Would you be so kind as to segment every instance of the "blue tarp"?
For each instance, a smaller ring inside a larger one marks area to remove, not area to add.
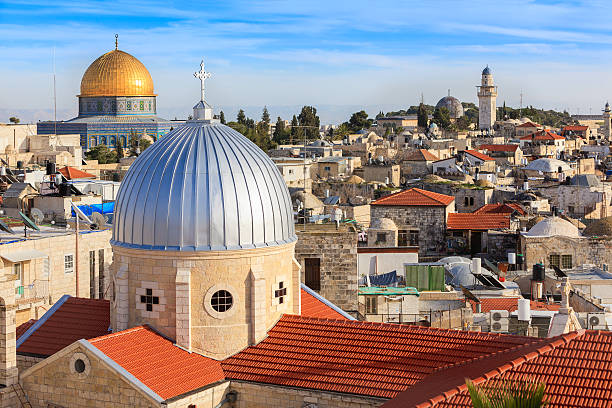
[[[109,214],[114,213],[114,206],[115,202],[110,202],[101,204],[84,205],[80,205],[76,206],[87,216],[91,216],[93,212],[97,212],[103,214]],[[72,216],[76,216],[73,208],[71,212]]]
[[[397,282],[397,274],[395,270],[394,271],[387,273],[379,275],[369,275],[369,278],[371,286],[394,286]]]

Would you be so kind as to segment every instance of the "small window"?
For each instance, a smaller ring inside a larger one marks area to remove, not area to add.
[[[14,264],[13,265],[13,272],[15,276],[18,280],[22,279],[22,275],[21,277],[22,271],[22,264],[20,263],[16,263]]]
[[[384,233],[378,232],[376,235],[376,244],[385,243],[386,241],[386,233]]]
[[[375,296],[366,296],[366,314],[377,314],[377,297]]]
[[[321,287],[320,261],[319,258],[304,258],[305,268],[305,285],[314,290],[319,291]]]
[[[474,204],[474,198],[472,197],[471,196],[469,202],[470,200],[470,206],[473,206]]]
[[[74,269],[74,255],[70,254],[64,256],[64,272],[67,273],[73,273]]]
[[[74,368],[77,373],[82,373],[84,372],[86,367],[85,362],[81,359],[77,359],[74,363]]]
[[[408,236],[409,234],[407,230],[399,230],[398,233],[398,246],[400,247],[404,247],[408,246]]]
[[[559,255],[553,254],[555,255],[550,255],[549,258],[550,265],[553,266],[560,267],[560,255]]]
[[[288,288],[284,287],[284,282],[279,282],[278,289],[276,289],[274,295],[276,299],[278,299],[278,304],[282,304],[284,303],[284,299],[287,294],[287,289]]]
[[[419,230],[410,230],[409,233],[409,245],[412,246],[418,246],[419,244]]]
[[[331,171],[331,167],[329,166],[325,166],[324,169],[326,171]]]
[[[571,269],[573,266],[572,259],[572,255],[562,255],[561,258],[561,268],[564,269]]]
[[[294,172],[294,170],[293,169],[289,169],[288,172],[288,174],[293,174]]]
[[[213,294],[211,301],[211,305],[215,311],[220,312],[225,312],[231,308],[233,304],[233,298],[230,292],[225,290],[219,290]]]
[[[464,197],[464,204],[465,206],[469,206],[469,199],[466,195],[466,197]]]
[[[153,296],[152,289],[146,289],[146,295],[141,295],[141,303],[145,304],[146,306],[146,311],[153,311],[153,305],[155,305],[159,304],[159,297],[157,296]]]

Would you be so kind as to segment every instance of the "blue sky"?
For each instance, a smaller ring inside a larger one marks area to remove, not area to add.
[[[286,114],[299,105],[317,105],[325,122],[344,120],[344,114],[363,106],[369,111],[397,109],[418,103],[422,92],[427,103],[433,104],[449,90],[463,101],[476,102],[475,89],[483,66],[490,65],[499,88],[499,102],[517,107],[522,90],[525,104],[583,113],[598,112],[611,93],[610,68],[612,61],[612,5],[603,1],[415,1],[393,2],[353,1],[224,1],[220,2],[136,1],[91,1],[5,0],[0,3],[0,71],[0,113],[12,111],[41,118],[48,114],[52,99],[52,55],[55,47],[59,110],[64,116],[75,112],[81,74],[95,58],[114,47],[114,33],[119,33],[120,48],[138,57],[147,67],[154,78],[160,114],[170,117],[187,115],[198,98],[198,84],[192,75],[203,56],[213,77],[207,85],[209,102],[232,113],[240,106],[255,114],[264,105],[270,106],[273,115]]]

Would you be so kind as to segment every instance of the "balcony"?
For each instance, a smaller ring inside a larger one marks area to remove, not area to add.
[[[15,295],[17,303],[27,303],[37,299],[44,299],[48,298],[49,294],[49,281],[45,280],[36,280],[28,285],[17,285],[15,288]]]

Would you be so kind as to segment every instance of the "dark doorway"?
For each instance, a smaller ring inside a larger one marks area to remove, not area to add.
[[[305,258],[305,285],[314,290],[319,291],[320,289],[320,258]]]

